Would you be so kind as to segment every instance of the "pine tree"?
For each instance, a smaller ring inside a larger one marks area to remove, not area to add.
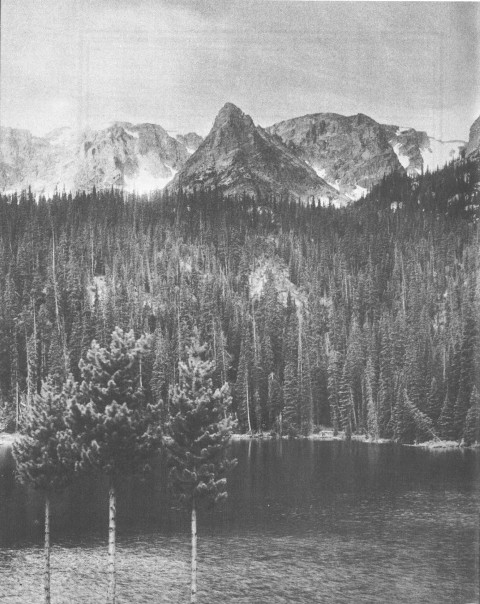
[[[330,409],[330,417],[331,417],[334,434],[337,436],[340,425],[339,385],[339,372],[339,353],[333,350],[329,352],[328,359],[328,398]]]
[[[408,397],[405,390],[393,409],[391,420],[393,439],[397,442],[405,444],[410,444],[414,442],[415,438],[415,423],[410,411]]]
[[[197,602],[197,525],[196,516],[198,506],[203,502],[215,503],[227,497],[225,474],[235,466],[236,461],[228,459],[227,450],[232,432],[233,424],[228,412],[231,401],[227,384],[214,391],[211,377],[214,370],[214,362],[210,357],[210,351],[207,344],[200,345],[198,334],[194,334],[187,349],[187,359],[179,363],[179,383],[170,391],[169,410],[169,418],[166,425],[166,436],[165,443],[171,468],[170,477],[172,489],[180,501],[191,513],[192,562],[191,571],[191,603]]]
[[[338,387],[338,400],[340,415],[340,422],[346,438],[350,441],[352,433],[353,403],[353,398],[350,386],[347,379],[345,364],[339,380]]]
[[[248,330],[246,327],[243,331],[243,333],[235,387],[235,396],[237,412],[241,428],[249,433],[253,433],[253,399],[250,376],[251,370],[251,359],[252,355]]]
[[[466,416],[465,427],[463,435],[464,443],[466,446],[470,446],[474,444],[480,444],[480,395],[476,387],[474,385],[470,399],[470,407]]]
[[[283,402],[284,404],[282,416],[283,430],[290,436],[295,436],[299,433],[300,425],[299,402],[298,383],[294,364],[291,362],[287,362],[284,371],[283,396]]]
[[[57,386],[64,382],[66,377],[65,372],[65,366],[64,347],[61,339],[61,335],[58,329],[54,328],[51,340],[48,354],[49,368],[49,374],[51,375],[52,379]]]
[[[169,383],[171,377],[169,374],[169,361],[170,363],[169,353],[170,349],[168,340],[158,328],[155,337],[154,360],[151,380],[150,385],[153,397],[155,402],[163,401],[167,401]],[[166,420],[166,409],[162,404],[162,421]]]
[[[459,386],[454,409],[454,421],[456,437],[461,439],[465,426],[465,421],[469,406],[475,373],[474,358],[475,348],[477,341],[477,329],[476,322],[471,311],[465,322],[460,355]]]
[[[415,440],[418,441],[434,438],[435,440],[439,440],[433,429],[433,423],[430,417],[417,408],[415,404],[409,398],[405,393],[404,405],[407,412],[413,421],[415,428]]]
[[[374,396],[373,388],[374,378],[374,369],[370,356],[367,361],[364,377],[364,394],[366,398],[367,429],[368,435],[374,440],[378,440],[379,436],[379,427],[377,405]]]
[[[442,438],[451,439],[456,439],[456,433],[454,423],[454,402],[449,395],[448,389],[445,398],[439,418],[437,424],[438,430]]]
[[[431,384],[427,399],[427,412],[429,416],[435,424],[437,422],[441,412],[441,392],[435,377],[432,377]]]
[[[44,547],[45,557],[44,580],[44,603],[50,604],[50,502],[52,493],[67,486],[73,479],[76,460],[72,438],[65,421],[68,403],[76,396],[77,387],[70,377],[60,391],[51,378],[43,383],[40,395],[36,396],[35,404],[30,407],[22,424],[21,435],[13,444],[13,453],[16,463],[18,480],[44,492],[45,500],[45,536]]]
[[[136,341],[133,332],[124,333],[118,326],[113,333],[109,348],[102,348],[94,341],[85,361],[79,362],[82,379],[78,394],[70,406],[66,420],[72,432],[80,458],[79,466],[85,470],[97,470],[109,478],[109,577],[107,602],[113,604],[116,600],[115,553],[116,533],[116,493],[118,480],[127,475],[141,474],[149,469],[149,462],[158,451],[161,443],[160,426],[160,403],[148,404],[145,399],[141,370],[141,358],[149,349],[149,339],[144,335]]]

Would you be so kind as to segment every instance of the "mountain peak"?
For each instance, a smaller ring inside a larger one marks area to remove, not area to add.
[[[230,102],[228,102],[224,104],[224,105],[220,110],[218,115],[234,115],[243,116],[245,115],[241,109],[234,104]]]
[[[254,123],[250,116],[246,115],[242,110],[232,103],[227,102],[218,113],[214,123],[213,129],[215,130],[230,124],[242,124],[248,128],[254,128]]]
[[[216,118],[212,129],[198,149],[190,158],[170,186],[171,191],[181,185],[184,190],[191,191],[197,188],[219,188],[229,195],[245,193],[256,196],[272,194],[286,194],[304,198],[314,197],[326,203],[339,197],[337,191],[326,183],[311,167],[306,164],[287,148],[280,140],[276,140],[260,127],[256,127],[251,117],[243,112],[231,102],[222,107]]]
[[[480,115],[474,122],[471,126],[469,136],[469,140],[468,144],[466,148],[466,153],[467,157],[480,157]]]

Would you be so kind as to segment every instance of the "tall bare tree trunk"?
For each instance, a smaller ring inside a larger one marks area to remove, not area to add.
[[[115,604],[116,600],[116,576],[115,563],[116,541],[116,495],[114,479],[110,477],[109,498],[109,530],[108,553],[108,583],[107,604]]]
[[[191,604],[197,604],[197,529],[196,512],[195,501],[193,500],[192,504],[191,527],[191,598],[190,600]]]
[[[50,515],[50,500],[49,495],[47,492],[45,495],[45,531],[44,538],[45,536],[44,545],[45,564],[44,571],[44,598],[45,604],[50,604],[51,600],[50,585]]]
[[[250,416],[249,399],[248,379],[248,373],[247,371],[246,390],[246,402],[247,416],[249,433],[252,434],[252,428]]]

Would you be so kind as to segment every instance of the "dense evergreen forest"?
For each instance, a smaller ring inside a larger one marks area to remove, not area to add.
[[[478,439],[479,398],[477,328],[479,314],[477,209],[479,200],[477,165],[461,160],[439,171],[412,178],[397,173],[386,177],[362,201],[341,209],[283,199],[223,198],[219,191],[137,197],[113,190],[35,200],[29,192],[0,198],[0,428],[13,432],[48,374],[60,384],[70,372],[79,380],[78,364],[94,339],[105,346],[116,326],[153,336],[152,350],[142,371],[149,398],[166,400],[167,389],[177,381],[178,362],[195,327],[214,350],[216,386],[229,380],[233,394],[233,409],[242,432],[273,431],[284,434],[309,434],[326,425],[336,430],[409,443],[437,438],[464,440],[468,444]]]

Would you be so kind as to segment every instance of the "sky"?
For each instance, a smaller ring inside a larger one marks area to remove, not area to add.
[[[104,126],[113,121],[156,122],[172,133],[195,131],[205,136],[225,102],[233,102],[262,126],[309,113],[332,112],[349,115],[363,112],[380,122],[424,130],[441,140],[468,139],[469,127],[480,113],[480,2],[336,2],[256,0],[179,1],[175,0],[1,0],[0,125],[29,129],[39,136],[61,125],[79,128]]]

